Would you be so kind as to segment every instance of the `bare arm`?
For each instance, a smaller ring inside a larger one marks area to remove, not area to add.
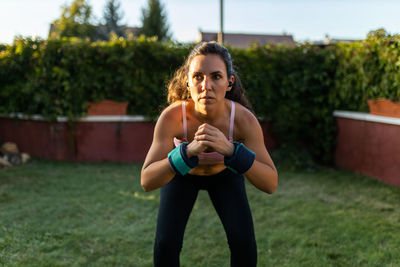
[[[141,184],[144,190],[148,192],[161,187],[169,182],[175,175],[169,164],[167,156],[169,152],[173,149],[173,138],[174,134],[173,129],[176,128],[173,123],[176,123],[173,112],[167,109],[160,116],[155,127],[153,141],[145,160],[141,172]]]
[[[278,183],[278,174],[275,166],[268,152],[265,147],[263,134],[261,127],[253,114],[246,114],[245,118],[248,117],[247,123],[242,127],[242,131],[244,135],[244,145],[249,149],[255,152],[255,160],[251,168],[244,174],[247,179],[256,187],[262,191],[271,194],[276,190]]]

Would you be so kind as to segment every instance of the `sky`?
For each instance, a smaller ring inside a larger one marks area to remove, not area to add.
[[[395,34],[400,32],[400,1],[395,0],[274,0],[224,0],[224,32],[232,33],[281,34],[285,33],[292,35],[297,42],[322,40],[327,34],[330,38],[346,39],[364,39],[369,31],[384,28],[390,33]],[[61,16],[62,11],[61,6],[65,4],[70,4],[73,0],[0,0],[0,43],[11,43],[16,35],[47,38],[50,23]],[[181,42],[191,42],[197,40],[199,30],[217,32],[220,27],[220,0],[204,0],[200,1],[186,0],[161,0],[167,13],[168,21],[174,40]],[[141,26],[141,9],[147,6],[147,0],[119,0],[124,16],[122,22],[129,26]],[[99,21],[102,17],[106,0],[87,0],[93,8],[95,22]]]

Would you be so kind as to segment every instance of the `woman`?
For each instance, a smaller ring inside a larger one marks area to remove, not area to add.
[[[194,48],[183,65],[178,70],[168,86],[168,100],[170,104],[160,115],[155,128],[153,141],[144,163],[141,174],[141,184],[145,191],[150,191],[161,187],[161,195],[154,252],[154,266],[179,266],[179,259],[185,227],[199,190],[207,190],[214,206],[223,224],[227,237],[231,253],[231,266],[256,266],[257,253],[252,218],[245,190],[243,174],[256,188],[268,193],[273,193],[277,186],[277,171],[265,147],[261,128],[255,116],[250,111],[240,81],[233,68],[230,54],[226,48],[214,42],[202,42]]]

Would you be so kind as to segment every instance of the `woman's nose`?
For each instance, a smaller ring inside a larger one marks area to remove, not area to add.
[[[204,77],[202,84],[202,90],[207,90],[207,91],[211,89],[211,81],[206,77]]]

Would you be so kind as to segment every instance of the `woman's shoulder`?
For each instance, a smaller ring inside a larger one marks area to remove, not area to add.
[[[160,117],[166,117],[168,118],[172,116],[173,117],[177,115],[182,113],[182,102],[184,101],[177,101],[171,104],[162,111]]]
[[[247,108],[239,103],[235,102],[235,132],[237,129],[238,138],[242,140],[245,140],[250,136],[260,129],[260,125],[255,115]]]
[[[258,121],[254,114],[247,108],[241,104],[237,102],[235,102],[235,122],[237,122],[241,124],[241,125],[251,123],[258,122]]]
[[[157,121],[155,129],[155,136],[161,136],[165,139],[169,139],[179,135],[181,131],[182,119],[182,115],[181,101],[179,102],[175,102],[170,105],[163,110],[160,115]]]
[[[177,101],[171,104],[162,111],[160,115],[158,120],[160,120],[173,121],[181,117],[182,111],[182,102],[184,101]]]

